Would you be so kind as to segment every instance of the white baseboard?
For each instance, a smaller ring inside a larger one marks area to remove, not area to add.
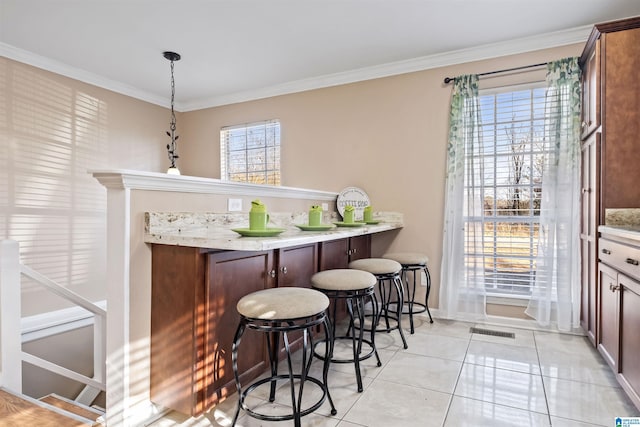
[[[54,311],[21,318],[21,327],[22,343],[26,343],[32,341],[67,332],[93,324],[93,314],[80,307],[73,307]],[[98,306],[106,310],[106,300],[94,302]]]

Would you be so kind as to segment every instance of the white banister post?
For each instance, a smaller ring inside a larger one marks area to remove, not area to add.
[[[22,368],[21,309],[20,262],[18,242],[13,240],[1,240],[0,245],[0,367],[0,385],[16,393],[22,393]]]

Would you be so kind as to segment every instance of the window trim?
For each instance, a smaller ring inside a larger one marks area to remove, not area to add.
[[[220,129],[220,179],[227,182],[233,182],[260,185],[269,185],[280,186],[282,182],[281,149],[281,123],[279,119],[269,119],[235,125],[225,126]],[[244,152],[245,162],[244,169],[236,174],[245,176],[243,180],[239,180],[231,179],[230,168],[230,154],[228,141],[229,139],[228,134],[235,130],[245,130],[245,143],[243,149],[233,151]],[[256,150],[256,148],[249,148],[247,132],[250,128],[259,128],[263,126],[265,131],[264,158],[264,168],[252,171],[250,162],[248,161],[250,152]],[[267,129],[271,126],[277,127],[277,131],[276,140],[273,145],[268,145],[266,135]],[[268,169],[268,149],[277,149],[277,157],[273,163],[278,166],[274,169]],[[251,174],[263,175],[263,182],[256,182],[249,179]],[[275,182],[269,182],[269,176],[270,172],[275,174],[277,178]]]

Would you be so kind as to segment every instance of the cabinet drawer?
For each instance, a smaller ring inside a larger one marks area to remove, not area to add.
[[[616,242],[611,241],[607,239],[601,238],[599,240],[599,252],[598,256],[601,261],[620,271],[625,273],[635,279],[640,280],[640,248],[631,246]]]

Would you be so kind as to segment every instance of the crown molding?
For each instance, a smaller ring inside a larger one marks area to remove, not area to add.
[[[181,103],[182,111],[191,111],[300,92],[403,74],[464,63],[562,46],[586,41],[592,29],[591,25],[524,38],[453,51],[385,64],[295,81],[254,90],[198,100],[191,102]]]
[[[294,81],[253,90],[177,103],[174,108],[180,112],[185,112],[249,101],[374,79],[498,57],[583,42],[587,40],[593,26],[588,25],[575,28],[475,47],[384,64]],[[166,99],[83,70],[14,47],[0,42],[0,55],[49,71],[144,101],[165,107],[169,106]]]
[[[10,59],[70,78],[127,96],[153,104],[168,108],[170,107],[168,100],[150,93],[122,83],[82,69],[70,66],[61,62],[0,42],[0,55]]]

